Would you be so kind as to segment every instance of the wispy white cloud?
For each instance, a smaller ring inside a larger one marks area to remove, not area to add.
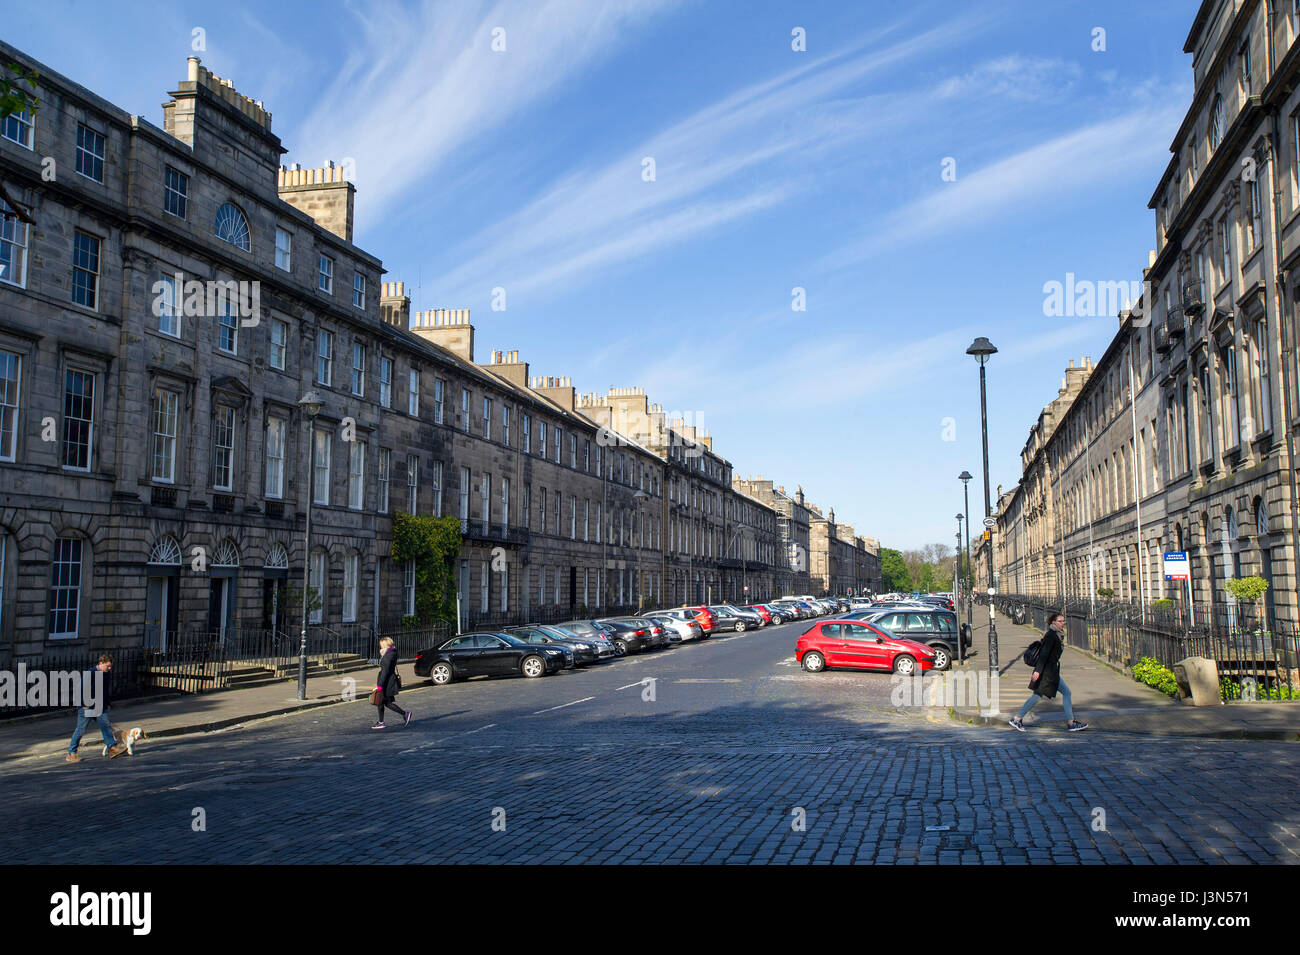
[[[408,194],[413,185],[427,178],[467,144],[551,95],[560,86],[616,52],[631,33],[674,4],[677,0],[603,0],[597,3],[580,0],[500,0],[492,5],[476,0],[453,3],[381,2],[349,3],[342,23],[347,32],[347,57],[320,92],[315,109],[299,125],[304,163],[315,164],[323,157],[355,160],[358,188],[365,190],[366,202],[358,211],[358,220],[379,219]],[[505,52],[492,51],[495,29],[504,29]]]
[[[939,84],[935,94],[942,99],[977,97],[1005,101],[1040,101],[1058,99],[1076,88],[1084,72],[1077,64],[1059,59],[1012,54],[980,63],[966,73],[952,77]]]
[[[1146,173],[1168,156],[1168,131],[1176,128],[1183,111],[1180,103],[1141,109],[1057,136],[971,172],[961,172],[955,182],[940,184],[935,191],[891,212],[872,225],[864,237],[828,256],[822,264],[829,269],[843,268],[897,246],[990,223],[1003,223],[1036,207],[1075,200],[1089,190]]]
[[[484,295],[486,289],[499,284],[518,294],[573,280],[769,209],[815,181],[799,170],[824,153],[868,140],[911,116],[905,97],[863,94],[857,85],[874,73],[891,70],[903,61],[969,37],[969,23],[954,21],[882,47],[878,42],[895,30],[888,27],[846,51],[812,61],[775,78],[748,86],[702,109],[601,166],[576,169],[517,211],[462,244],[463,263],[438,279],[437,287],[448,300]],[[642,181],[644,157],[655,160],[655,181]]]

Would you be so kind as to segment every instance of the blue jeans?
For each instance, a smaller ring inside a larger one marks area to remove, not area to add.
[[[98,716],[93,717],[87,714],[84,709],[79,707],[77,726],[71,739],[68,750],[69,753],[75,753],[82,737],[89,723],[93,720],[98,724],[105,746],[112,748],[115,744],[111,722],[109,717],[108,710],[102,710]]]
[[[1059,691],[1062,697],[1063,708],[1068,721],[1073,721],[1071,695],[1066,682],[1062,679],[1058,681]],[[1036,704],[1041,698],[1038,694],[1034,694],[1024,703],[1016,715],[1017,719],[1022,719]]]

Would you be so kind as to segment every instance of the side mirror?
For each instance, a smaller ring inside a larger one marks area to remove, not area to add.
[[[876,642],[879,643],[883,643],[885,639],[881,636],[877,636],[876,638]]]

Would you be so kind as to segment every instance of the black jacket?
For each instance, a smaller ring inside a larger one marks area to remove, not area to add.
[[[400,680],[397,673],[398,655],[397,650],[393,647],[387,650],[381,657],[379,674],[375,685],[383,688],[386,700],[391,700],[395,698],[400,689]]]
[[[82,684],[82,697],[83,707],[88,707],[93,695],[100,711],[107,711],[111,705],[111,693],[112,671],[100,672],[97,667],[93,667],[84,674]],[[102,678],[99,682],[99,687],[96,686],[97,678]]]
[[[1063,651],[1063,642],[1055,630],[1049,627],[1043,635],[1038,661],[1034,669],[1039,675],[1039,679],[1029,682],[1029,689],[1039,696],[1050,699],[1057,695],[1060,677],[1060,661]]]

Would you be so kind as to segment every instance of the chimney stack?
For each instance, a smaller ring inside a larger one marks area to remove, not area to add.
[[[410,309],[410,298],[405,295],[404,282],[398,281],[381,283],[380,314],[381,320],[404,331],[409,331]]]
[[[474,329],[470,321],[470,309],[436,309],[425,312],[416,312],[410,330],[415,334],[447,350],[472,363],[474,359]]]

